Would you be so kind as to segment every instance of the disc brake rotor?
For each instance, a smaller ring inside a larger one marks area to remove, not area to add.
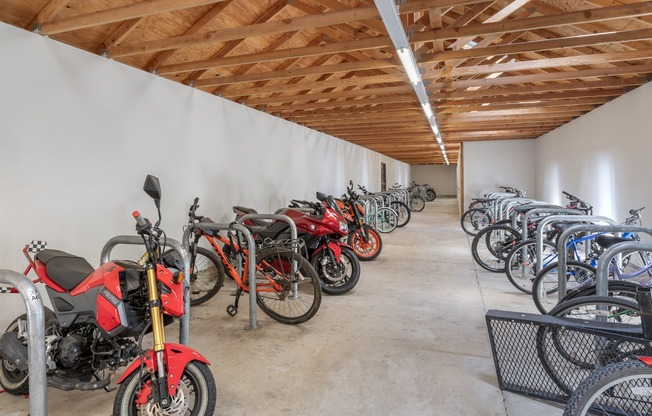
[[[140,408],[139,415],[156,416],[180,416],[185,415],[188,410],[190,403],[190,394],[188,386],[183,381],[180,382],[175,395],[171,399],[171,404],[168,408],[162,409],[159,403],[148,403]]]

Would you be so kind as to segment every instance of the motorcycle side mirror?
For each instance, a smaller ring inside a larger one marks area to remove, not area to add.
[[[316,193],[316,197],[319,201],[323,202],[327,200],[327,195],[324,194],[324,193],[317,191]]]
[[[160,208],[161,190],[160,183],[158,178],[152,175],[147,175],[143,188],[144,191],[153,199],[155,204],[157,208]]]

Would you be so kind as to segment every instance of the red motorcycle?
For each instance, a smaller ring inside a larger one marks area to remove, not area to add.
[[[343,294],[353,289],[359,280],[360,272],[360,263],[352,248],[339,240],[348,234],[348,226],[343,214],[332,196],[317,192],[316,196],[320,203],[293,200],[291,207],[278,210],[276,214],[287,215],[295,222],[299,239],[303,241],[307,250],[306,257],[311,263],[320,279],[323,292],[333,295]],[[258,242],[263,244],[266,239],[276,241],[290,238],[290,225],[281,221],[257,220],[253,219],[245,222],[246,226],[250,227]],[[247,214],[257,213],[254,209],[237,206],[233,208],[237,219]]]
[[[114,404],[113,415],[212,415],[216,404],[216,386],[206,358],[187,346],[165,342],[164,326],[185,313],[183,297],[183,272],[163,266],[161,239],[164,234],[160,227],[160,203],[161,192],[158,179],[148,174],[144,188],[145,192],[154,199],[159,215],[159,220],[153,225],[134,211],[136,231],[143,239],[148,255],[145,268],[131,261],[112,260],[96,270],[84,259],[58,250],[44,249],[31,258],[26,247],[24,252],[29,261],[28,271],[34,270],[40,282],[44,283],[54,310],[45,309],[46,354],[48,386],[66,390],[85,390],[108,389],[112,376],[118,367],[129,365],[118,381],[119,387]],[[11,323],[0,339],[0,383],[7,392],[18,395],[28,393],[27,326],[26,314]],[[153,349],[144,351],[141,347],[143,335],[153,332]]]

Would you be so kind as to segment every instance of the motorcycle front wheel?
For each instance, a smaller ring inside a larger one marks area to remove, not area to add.
[[[171,399],[171,405],[167,408],[161,408],[160,404],[152,399],[152,375],[145,369],[133,373],[121,384],[114,403],[113,416],[159,415],[166,416],[178,415],[197,416],[212,416],[216,405],[217,397],[214,377],[206,364],[198,361],[191,361],[186,365],[175,395]],[[150,391],[149,397],[143,397],[146,391]],[[139,406],[136,402],[147,401]]]
[[[382,250],[382,241],[381,237],[374,228],[364,225],[364,229],[357,229],[353,232],[350,232],[347,238],[347,244],[352,247],[359,260],[364,261],[369,261],[377,258]],[[363,233],[366,233],[368,237],[366,240]]]
[[[322,288],[323,292],[332,295],[338,295],[346,293],[353,289],[358,282],[360,275],[360,263],[356,255],[353,250],[347,247],[342,247],[339,264],[333,264],[328,249],[320,251],[317,255],[311,258],[311,263],[317,272]]]

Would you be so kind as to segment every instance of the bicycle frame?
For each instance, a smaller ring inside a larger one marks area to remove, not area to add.
[[[236,243],[232,244],[229,239],[221,235],[211,236],[200,231],[197,235],[206,239],[218,256],[225,267],[227,272],[241,289],[245,291],[249,291],[249,286],[247,282],[247,278],[250,266],[249,261],[245,262],[241,275],[232,264],[218,243],[219,242],[237,252],[241,250],[244,254],[248,253],[246,249],[241,249]],[[283,290],[283,288],[266,274],[263,274],[268,282],[256,282],[256,293],[275,293]],[[293,286],[293,294],[296,295],[298,289]],[[256,264],[257,270],[263,270]]]

